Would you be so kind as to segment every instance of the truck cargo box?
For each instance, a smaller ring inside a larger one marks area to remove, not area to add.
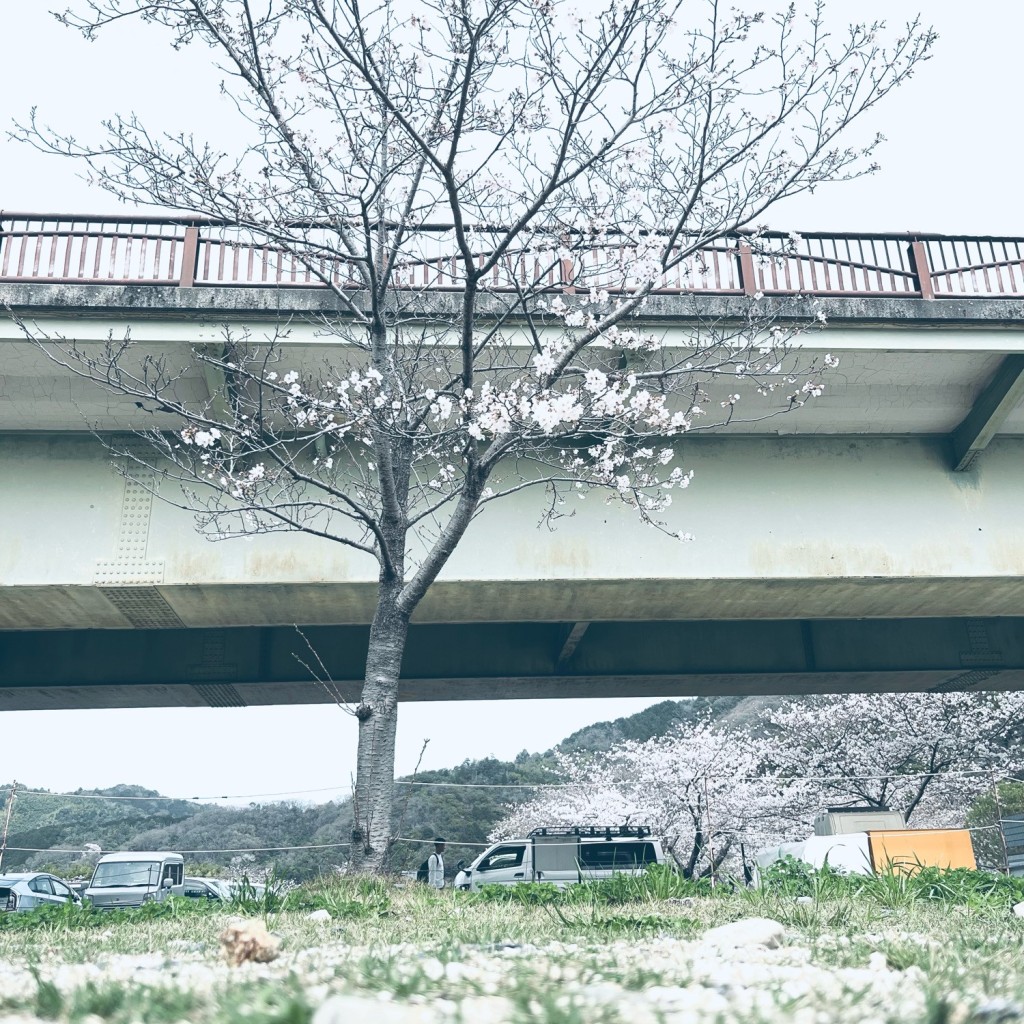
[[[906,829],[902,830],[867,831],[872,864],[875,871],[887,871],[891,868],[911,872],[923,866],[932,866],[942,868],[976,868],[970,831],[965,829]]]
[[[818,815],[814,822],[814,834],[818,836],[840,835],[878,830],[897,830],[906,828],[906,822],[902,812],[885,809],[854,807],[830,807],[824,812]]]

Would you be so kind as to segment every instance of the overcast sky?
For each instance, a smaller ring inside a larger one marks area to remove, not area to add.
[[[795,200],[767,218],[773,228],[801,230],[877,230],[1024,235],[1024,205],[1020,200],[1021,136],[1017,114],[1024,1],[1001,0],[831,0],[832,21],[885,17],[891,25],[907,21],[920,8],[941,35],[933,59],[878,111],[873,125],[888,136],[878,175]],[[8,712],[0,714],[0,782],[13,777],[32,786],[66,789],[134,782],[174,795],[271,794],[331,788],[344,795],[354,768],[355,723],[333,707],[160,709],[143,711]],[[177,54],[140,25],[90,45],[55,23],[44,0],[5,3],[0,20],[5,55],[0,66],[0,122],[25,118],[34,104],[42,121],[86,139],[104,115],[134,111],[169,130],[206,130],[217,110],[208,90],[219,80],[195,53]],[[543,750],[584,724],[629,714],[655,701],[607,700],[476,702],[402,705],[399,729],[398,773],[411,772],[425,738],[431,739],[424,767],[444,767],[490,754],[509,759],[522,749]],[[111,199],[78,179],[73,165],[43,156],[0,137],[0,210],[95,213],[116,210]],[[328,799],[328,793],[306,794],[305,799]]]

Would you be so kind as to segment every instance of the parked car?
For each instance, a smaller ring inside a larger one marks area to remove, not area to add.
[[[261,883],[255,883],[246,881],[235,881],[222,883],[228,888],[229,898],[233,898],[237,897],[242,898],[253,899],[258,901],[263,899],[266,891],[266,885]]]
[[[168,852],[121,852],[103,855],[98,862],[85,896],[97,909],[110,910],[141,906],[145,902],[161,902],[171,895],[183,895],[184,864],[182,855]]]
[[[496,843],[486,850],[467,867],[460,867],[454,881],[455,888],[476,891],[483,885],[528,882],[548,882],[562,888],[574,883],[608,878],[617,873],[639,874],[650,865],[666,863],[661,840],[652,837],[650,828],[643,826],[575,826],[536,828],[525,838]]]
[[[198,899],[205,899],[211,901],[229,902],[232,897],[231,883],[219,879],[200,877],[185,877],[182,895],[189,898]]]
[[[9,911],[23,911],[46,905],[60,905],[70,902],[80,905],[81,899],[64,880],[46,873],[30,872],[28,873],[12,873],[0,875],[0,912]]]

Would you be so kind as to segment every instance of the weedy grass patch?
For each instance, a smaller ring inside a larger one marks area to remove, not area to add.
[[[757,890],[658,877],[579,886],[564,892],[542,885],[464,893],[365,879],[327,878],[292,889],[274,911],[261,899],[222,905],[174,900],[132,911],[100,913],[85,907],[6,915],[0,928],[0,1014],[17,1013],[61,1024],[179,1024],[309,1024],[319,1004],[336,995],[355,1001],[358,1018],[372,1020],[388,1002],[387,1018],[424,1024],[649,1022],[773,1024],[795,1018],[901,1024],[965,1024],[988,1005],[1004,1024],[1024,1017],[1024,922],[1010,913],[1019,882],[975,872],[931,872],[874,883],[829,872],[797,874],[788,864]],[[222,962],[217,937],[232,914],[262,917],[283,942],[280,960],[233,969]],[[752,917],[771,917],[787,928],[781,948],[722,949],[705,944],[704,933],[716,926]],[[328,910],[330,920],[310,920],[312,910]]]

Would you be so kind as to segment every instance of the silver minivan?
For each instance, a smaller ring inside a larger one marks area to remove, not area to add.
[[[661,840],[652,837],[650,828],[643,826],[574,826],[535,828],[526,838],[503,841],[492,845],[468,866],[461,868],[454,881],[455,888],[475,891],[484,885],[529,882],[548,882],[562,888],[574,883],[603,879],[618,873],[639,874],[650,865],[666,863]]]
[[[137,907],[147,902],[161,902],[171,895],[184,895],[184,861],[181,854],[166,852],[123,852],[103,855],[97,863],[92,879],[84,894],[94,907],[105,910]]]

